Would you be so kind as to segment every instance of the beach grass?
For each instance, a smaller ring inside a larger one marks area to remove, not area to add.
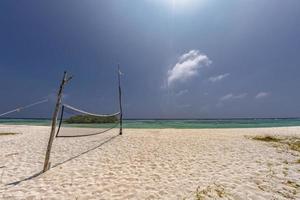
[[[289,185],[291,187],[293,187],[297,189],[300,188],[300,185],[293,181],[289,180],[287,181],[287,185]]]
[[[265,142],[279,143],[280,144],[287,145],[289,148],[291,150],[300,152],[300,138],[296,137],[280,137],[267,135],[265,136],[256,136],[252,138],[252,139]]]
[[[298,139],[299,140],[292,141],[289,145],[292,150],[300,152],[300,140]]]
[[[279,142],[283,139],[278,138],[274,136],[268,136],[270,135],[266,136],[256,136],[251,139],[267,142]]]
[[[0,131],[0,136],[14,135],[20,134],[19,133],[9,132],[5,132],[1,133]]]
[[[199,186],[196,190],[195,200],[202,200],[206,199],[207,196],[212,196],[212,195],[219,198],[223,198],[223,197],[227,196],[224,187],[221,186],[221,185],[215,184],[211,186],[207,186],[206,188],[202,189]]]

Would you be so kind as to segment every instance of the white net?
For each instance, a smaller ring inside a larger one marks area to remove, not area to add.
[[[82,110],[66,104],[64,104],[61,108],[59,123],[57,130],[56,137],[79,137],[92,136],[108,132],[116,132],[116,130],[119,130],[120,118],[120,112],[116,112],[112,114],[97,114]]]

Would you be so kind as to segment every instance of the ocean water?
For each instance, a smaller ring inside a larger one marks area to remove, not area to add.
[[[123,120],[123,124],[124,128],[147,128],[156,129],[167,128],[190,129],[213,128],[245,128],[268,127],[277,127],[296,126],[300,126],[300,118],[293,118],[291,119],[220,119],[198,120]],[[31,125],[46,126],[50,126],[51,122],[49,119],[0,119],[0,124],[23,125]],[[92,124],[63,124],[63,126],[76,127],[89,127],[93,128],[104,127],[110,127],[114,125],[110,124],[104,124],[100,125]]]

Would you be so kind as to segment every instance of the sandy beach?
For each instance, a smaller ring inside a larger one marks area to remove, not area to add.
[[[55,139],[51,156],[51,169],[46,173],[38,175],[42,169],[49,133],[49,128],[40,126],[23,126],[1,125],[0,132],[15,132],[20,134],[0,136],[0,199],[242,199],[300,199],[300,154],[282,145],[277,146],[269,142],[258,141],[250,138],[259,135],[276,135],[282,137],[300,137],[300,127],[236,129],[125,129],[123,136],[118,136],[118,130],[112,131],[96,136],[77,138],[59,138]],[[70,128],[69,132],[76,132],[76,128]]]

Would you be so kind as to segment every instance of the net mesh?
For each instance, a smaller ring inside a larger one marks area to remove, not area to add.
[[[120,111],[112,114],[97,114],[88,112],[74,107],[66,104],[63,104],[61,108],[60,117],[56,135],[56,137],[80,137],[93,136],[108,132],[114,130],[114,131],[119,130],[120,118]]]

